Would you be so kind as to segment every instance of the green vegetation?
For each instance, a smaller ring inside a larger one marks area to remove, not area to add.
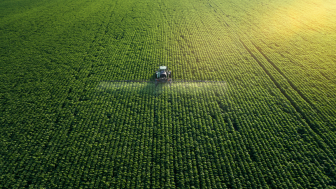
[[[166,1],[104,0],[53,0],[1,0],[0,5],[0,188],[269,188],[336,188],[336,182],[336,34],[336,2],[328,0],[173,0]],[[113,83],[112,80],[151,80],[159,65],[167,65],[172,72],[173,80],[207,80],[220,82],[198,83],[173,83],[171,87],[165,85],[156,87],[150,83]]]

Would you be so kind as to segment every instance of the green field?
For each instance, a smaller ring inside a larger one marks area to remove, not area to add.
[[[305,188],[336,188],[336,1],[331,0],[88,0],[0,0],[0,188]],[[173,81],[184,80],[191,82],[173,82],[172,86],[147,83],[111,82],[117,80],[153,80],[155,71],[161,65],[166,65],[172,71]],[[217,82],[192,82],[196,80],[204,80]]]

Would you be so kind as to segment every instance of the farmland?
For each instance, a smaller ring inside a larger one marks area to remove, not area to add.
[[[133,0],[53,0],[0,0],[0,188],[336,188],[336,2],[331,0],[169,0],[144,0],[140,2]],[[186,81],[156,87],[151,82],[112,82],[126,80],[153,81],[154,73],[160,65],[167,65],[172,72],[174,81]],[[213,82],[193,82],[201,80]]]

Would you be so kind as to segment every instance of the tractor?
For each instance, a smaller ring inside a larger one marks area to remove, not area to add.
[[[158,83],[167,83],[171,84],[172,80],[171,75],[171,70],[170,72],[167,68],[167,66],[160,66],[158,71],[156,71],[155,84],[156,87]]]

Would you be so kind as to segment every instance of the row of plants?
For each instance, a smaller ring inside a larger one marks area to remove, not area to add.
[[[0,20],[0,29],[7,28],[1,37],[7,44],[0,44],[1,49],[7,49],[1,54],[0,111],[0,147],[0,188],[152,188],[326,188],[335,185],[335,143],[331,125],[325,125],[324,115],[331,123],[333,111],[328,111],[332,105],[316,106],[322,113],[314,111],[288,82],[298,83],[299,79],[284,72],[288,81],[284,80],[279,73],[248,40],[241,38],[238,28],[230,24],[241,17],[229,18],[221,8],[229,6],[231,14],[238,9],[237,2],[200,1],[196,2],[180,1],[159,2],[145,1],[141,3],[130,0],[121,2],[100,0],[93,2],[74,1],[46,4],[47,10],[29,18],[30,11],[26,9],[25,18],[13,25],[10,18]],[[156,86],[150,82],[112,82],[116,80],[151,80],[156,69],[164,63],[173,71],[173,84]],[[301,92],[308,98],[309,86]],[[271,61],[280,62],[269,51]],[[216,82],[194,82],[198,80],[208,80]],[[251,49],[252,56],[241,42]],[[37,33],[32,32],[34,28],[40,28]],[[5,35],[13,37],[12,43]],[[245,5],[254,5],[251,1]],[[325,103],[320,98],[317,102]],[[313,97],[308,99],[314,103]]]

